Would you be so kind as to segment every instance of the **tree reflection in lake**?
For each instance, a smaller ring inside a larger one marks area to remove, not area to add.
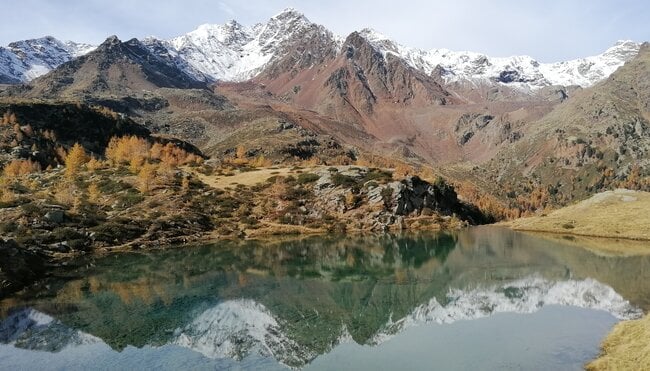
[[[271,357],[289,367],[301,367],[345,342],[376,346],[409,329],[428,323],[445,323],[486,317],[501,312],[535,312],[545,305],[567,305],[607,311],[619,319],[635,317],[650,304],[649,256],[615,256],[599,254],[556,239],[534,236],[492,227],[481,227],[457,232],[370,236],[322,237],[280,241],[225,242],[146,253],[117,254],[95,260],[93,267],[78,273],[79,278],[52,280],[49,290],[28,293],[3,300],[2,308],[5,318],[0,327],[1,348],[19,362],[21,358],[7,348],[57,352],[74,347],[104,344],[114,351],[130,353],[134,348],[155,349],[170,347],[191,349],[210,359],[241,361],[244,368]]]

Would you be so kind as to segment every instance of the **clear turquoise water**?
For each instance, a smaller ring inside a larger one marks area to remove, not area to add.
[[[297,240],[253,242],[226,242],[154,252],[114,255],[93,261],[88,268],[49,280],[46,287],[0,301],[0,369],[78,370],[85,369],[274,369],[301,368],[321,370],[435,369],[452,370],[582,369],[583,364],[597,355],[600,340],[618,320],[636,317],[648,307],[650,296],[650,257],[604,256],[576,246],[580,242],[545,238],[484,226],[454,233],[391,236],[319,237]]]

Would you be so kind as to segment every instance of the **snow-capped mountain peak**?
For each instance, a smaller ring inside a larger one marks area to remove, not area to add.
[[[63,42],[51,36],[46,36],[41,38],[25,40],[10,43],[6,48],[0,48],[0,59],[2,59],[2,63],[0,63],[0,81],[3,80],[29,81],[46,73],[64,63],[89,52],[97,48],[92,45],[69,41]],[[2,78],[3,75],[7,77]]]
[[[301,13],[292,8],[288,8],[272,17],[265,23],[257,24],[251,27],[244,26],[233,20],[222,25],[206,24],[184,35],[171,39],[169,43],[173,49],[170,53],[177,54],[182,58],[193,68],[214,80],[235,81],[242,81],[257,76],[274,58],[280,58],[289,52],[293,43],[297,42],[312,29],[319,29],[325,32],[325,28],[312,23]]]
[[[185,35],[169,40],[175,47],[180,49],[189,43],[201,45],[217,42],[226,46],[242,46],[246,43],[252,41],[252,31],[233,20],[232,20],[223,25],[211,24],[205,24],[201,25],[196,29]]]
[[[426,51],[401,45],[375,30],[367,28],[358,32],[375,48],[385,56],[391,54],[401,58],[412,67],[429,74],[437,70],[446,82],[494,83],[505,84],[532,90],[551,85],[579,85],[585,87],[592,85],[608,76],[638,53],[641,44],[629,40],[619,41],[600,55],[557,63],[541,63],[529,56],[492,57],[479,53],[463,51],[452,51],[448,49],[434,49]]]
[[[322,26],[312,23],[305,15],[293,8],[287,8],[270,18],[267,22],[249,26],[241,25],[235,19],[222,24],[202,24],[189,33],[167,40],[150,37],[143,40],[143,44],[158,56],[171,61],[199,80],[243,81],[255,77],[268,67],[297,51],[297,55],[288,59],[300,59],[301,52],[322,57],[340,51],[344,39],[334,34]],[[578,85],[587,87],[607,77],[619,67],[638,53],[641,44],[628,40],[619,41],[600,55],[554,63],[541,63],[529,56],[493,57],[480,53],[439,49],[426,50],[405,46],[370,28],[366,28],[357,32],[385,57],[389,55],[403,60],[412,67],[430,75],[434,74],[448,83],[491,84],[502,84],[531,91],[550,85]],[[47,72],[61,64],[93,50],[95,46],[70,42],[62,42],[50,36],[12,43],[6,48],[0,47],[0,83],[26,82]],[[309,62],[297,67],[311,66],[319,59],[306,56],[304,60]]]

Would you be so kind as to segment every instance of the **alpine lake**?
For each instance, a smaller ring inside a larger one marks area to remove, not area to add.
[[[88,259],[81,268],[51,276],[42,285],[0,300],[0,369],[11,370],[254,369],[369,370],[579,370],[599,353],[599,343],[618,321],[641,317],[650,307],[650,255],[607,252],[593,247],[594,241],[575,237],[527,234],[487,225],[453,232],[311,237],[257,241],[227,241],[142,252],[117,253]],[[617,244],[623,252],[626,242],[611,240],[595,244]]]

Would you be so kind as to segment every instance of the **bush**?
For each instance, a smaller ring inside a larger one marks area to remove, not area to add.
[[[50,236],[52,242],[61,242],[65,241],[82,239],[86,236],[71,228],[61,227],[59,228],[55,228]]]
[[[304,184],[316,182],[320,177],[319,175],[312,173],[303,173],[297,176],[297,183],[300,184]]]
[[[374,169],[374,168],[369,170],[367,174],[364,177],[364,182],[372,181],[376,181],[385,182],[392,180],[392,175],[390,172],[379,169]]]
[[[132,189],[128,189],[125,193],[120,195],[119,200],[120,203],[123,208],[128,208],[133,206],[143,201],[144,200],[144,196],[140,193]]]
[[[8,234],[12,232],[15,232],[18,228],[18,224],[12,221],[10,221],[5,223],[0,223],[0,233],[4,234]]]
[[[337,173],[333,174],[332,177],[332,182],[335,186],[339,186],[350,187],[357,185],[357,181],[355,178],[341,174],[337,172]]]
[[[39,206],[32,203],[29,203],[21,205],[21,208],[25,214],[31,216],[35,216],[40,215],[40,214],[42,210]]]
[[[95,232],[95,240],[111,244],[121,244],[137,238],[143,235],[146,231],[145,229],[129,220],[115,220],[92,228],[92,231]]]
[[[300,187],[296,187],[298,188],[288,188],[286,189],[286,193],[280,195],[280,199],[287,201],[293,201],[308,198],[312,194],[310,190]]]

